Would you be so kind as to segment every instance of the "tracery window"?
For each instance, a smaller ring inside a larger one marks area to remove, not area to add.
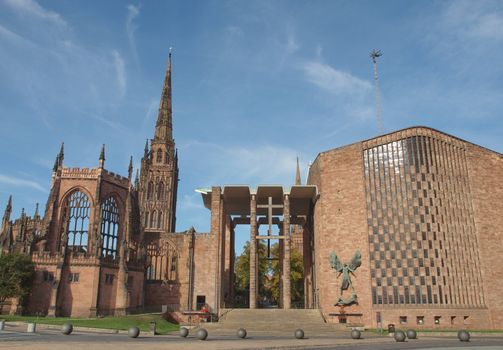
[[[163,200],[164,198],[164,183],[162,181],[158,184],[157,189],[157,199],[159,200]]]
[[[149,181],[147,187],[147,198],[148,200],[153,199],[154,189],[154,185],[152,181]]]
[[[117,254],[118,233],[119,219],[119,212],[118,207],[116,201],[114,197],[109,197],[102,205],[102,217],[101,232],[102,252],[102,256],[111,256],[115,258]]]
[[[155,228],[157,227],[156,222],[157,224],[157,211],[154,210],[151,214],[150,221],[150,226],[151,228]]]
[[[147,268],[146,274],[147,276],[147,280],[155,280],[155,269],[152,265],[148,265]]]
[[[149,227],[149,212],[147,211],[145,212],[144,225],[145,227]]]
[[[163,214],[161,211],[159,211],[158,216],[157,225],[156,227],[158,228],[162,228],[162,224]]]
[[[87,252],[88,244],[90,209],[90,202],[86,194],[80,191],[75,191],[68,197],[68,211],[67,244],[67,248],[80,252]]]
[[[162,150],[160,149],[158,149],[157,154],[157,163],[162,163]]]

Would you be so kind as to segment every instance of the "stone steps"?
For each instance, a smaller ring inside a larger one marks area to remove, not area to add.
[[[286,310],[282,309],[225,309],[221,311],[221,315],[219,322],[202,324],[200,326],[214,332],[223,333],[235,333],[238,328],[245,328],[248,332],[259,333],[293,333],[295,329],[302,328],[306,333],[317,334],[331,334],[335,331],[347,330],[346,326],[325,323],[318,309],[290,309]]]

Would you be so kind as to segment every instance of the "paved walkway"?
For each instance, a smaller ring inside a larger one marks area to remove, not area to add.
[[[25,327],[8,325],[4,331],[0,331],[0,349],[23,349],[58,350],[62,349],[81,350],[116,348],[123,350],[156,349],[193,349],[202,350],[219,349],[223,350],[232,349],[329,349],[348,350],[357,348],[370,350],[405,349],[448,349],[461,348],[466,349],[503,350],[503,337],[493,337],[473,336],[471,342],[467,343],[460,342],[454,337],[424,337],[403,343],[396,343],[391,337],[381,337],[374,334],[364,334],[365,339],[355,340],[350,339],[349,334],[335,334],[331,336],[317,336],[306,334],[307,339],[298,340],[286,334],[251,334],[245,339],[239,339],[233,334],[210,334],[206,341],[199,341],[192,334],[187,338],[181,338],[177,334],[158,336],[142,334],[136,339],[129,338],[126,334],[109,334],[78,331],[68,336],[63,335],[57,330],[44,328],[42,325],[38,325],[38,333],[28,334]]]

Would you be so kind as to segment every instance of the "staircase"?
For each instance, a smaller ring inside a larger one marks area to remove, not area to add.
[[[303,329],[307,336],[310,334],[332,334],[337,330],[347,330],[347,327],[337,324],[326,324],[318,309],[222,309],[219,322],[203,324],[199,325],[214,333],[233,334],[240,328],[245,328],[248,333],[292,333],[299,328]]]

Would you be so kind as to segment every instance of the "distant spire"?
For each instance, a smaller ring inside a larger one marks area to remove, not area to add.
[[[39,204],[37,201],[36,205],[35,214],[34,213],[34,218],[38,216],[39,216]]]
[[[58,170],[59,164],[59,152],[56,156],[55,161],[53,167],[53,172],[56,172]]]
[[[3,222],[8,222],[10,219],[10,215],[12,211],[12,195],[10,195],[6,207],[3,218]]]
[[[145,144],[144,153],[144,159],[146,160],[148,158],[149,150],[149,146],[148,139],[147,139]]]
[[[99,160],[99,168],[104,168],[105,156],[105,144],[103,144],[101,148]]]
[[[134,184],[135,189],[138,189],[139,187],[139,173],[137,168],[136,172]]]
[[[172,98],[171,75],[171,49],[170,47],[168,61],[162,93],[161,97],[160,104],[156,126],[155,134],[154,138],[157,140],[168,141],[172,141]]]
[[[299,159],[297,155],[296,170],[295,186],[296,185],[301,185],[301,176],[300,174]]]
[[[26,209],[22,208],[21,213],[21,218],[24,218],[25,214],[25,210]]]
[[[130,156],[130,160],[128,170],[128,178],[131,182],[132,177],[133,167],[133,158],[134,157]]]
[[[64,155],[64,142],[62,142],[60,150],[58,157],[58,166],[62,166],[63,165]]]

